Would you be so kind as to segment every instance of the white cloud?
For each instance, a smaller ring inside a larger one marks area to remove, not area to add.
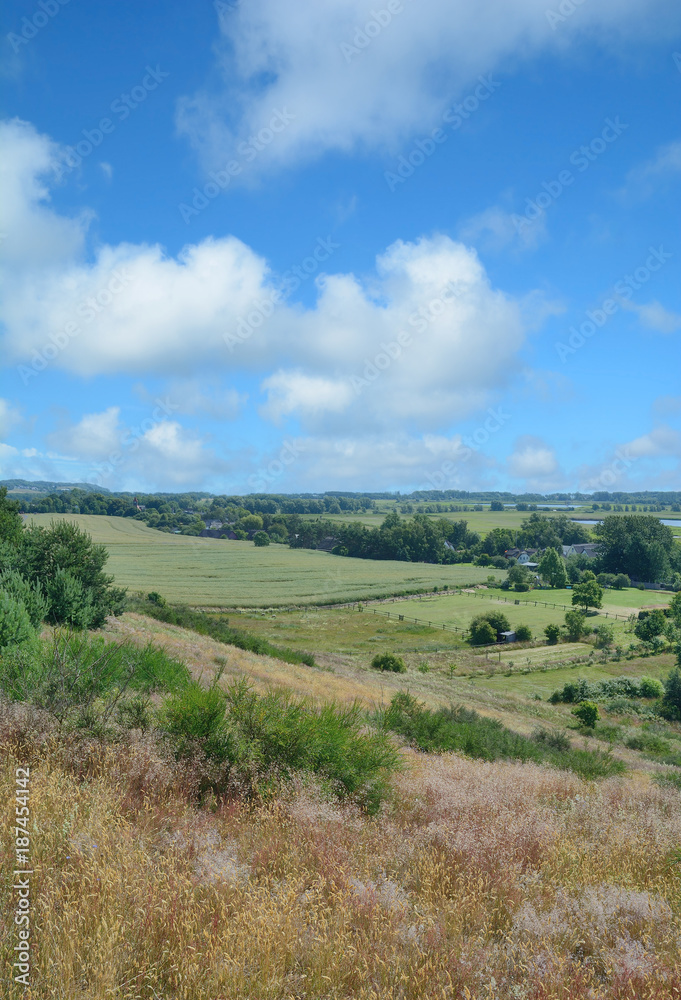
[[[676,140],[658,148],[654,157],[629,172],[624,187],[620,193],[625,196],[646,198],[651,196],[663,181],[681,173],[681,140]]]
[[[58,214],[48,205],[50,199],[48,181],[55,183],[59,168],[59,146],[44,135],[39,134],[32,125],[17,119],[0,122],[0,144],[2,151],[0,162],[0,231],[4,237],[0,246],[0,264],[14,273],[27,265],[48,267],[81,252],[92,213],[84,212],[75,220]]]
[[[681,328],[681,315],[668,310],[657,301],[646,304],[638,305],[630,301],[623,301],[622,305],[627,309],[636,313],[642,325],[646,328],[662,334],[672,334]]]
[[[375,273],[360,277],[349,272],[318,277],[316,302],[305,308],[274,294],[284,284],[253,250],[231,236],[186,246],[177,257],[168,257],[159,246],[123,244],[99,247],[89,263],[68,244],[47,268],[22,259],[10,263],[3,273],[4,348],[26,382],[49,364],[79,375],[166,373],[192,379],[209,366],[215,378],[240,369],[261,374],[269,398],[264,411],[272,418],[299,417],[319,432],[351,433],[367,426],[393,428],[411,424],[417,432],[435,430],[488,404],[495,393],[511,382],[519,369],[518,354],[545,308],[537,294],[518,301],[493,288],[476,252],[446,237],[436,235],[409,243],[397,241],[376,258]],[[48,143],[27,127],[11,132],[10,140],[23,148],[9,159],[41,178],[50,167],[43,154]],[[38,181],[24,184],[23,206],[17,198],[15,216],[29,226],[45,192]],[[177,394],[185,412],[200,410],[196,383]],[[216,396],[203,409],[221,410]],[[240,402],[232,397],[228,402],[233,410]]]
[[[294,413],[316,415],[325,412],[340,413],[349,406],[355,396],[348,381],[336,381],[319,376],[309,376],[299,371],[279,371],[262,382],[262,389],[268,393],[267,404],[261,408],[261,413],[276,422],[280,421],[282,417]]]
[[[6,437],[15,426],[21,423],[21,416],[19,412],[8,400],[0,398],[0,438]]]
[[[584,4],[555,31],[547,15],[547,0],[481,0],[473,5],[462,0],[404,0],[395,14],[374,15],[385,6],[368,0],[301,0],[293,5],[273,0],[248,0],[232,15],[220,19],[222,38],[216,49],[220,82],[180,101],[177,123],[211,169],[239,156],[239,142],[248,144],[266,126],[276,108],[296,117],[281,133],[267,136],[248,169],[312,158],[328,150],[350,151],[354,148],[394,149],[413,133],[424,132],[440,121],[443,112],[479,74],[494,72],[510,58],[530,57],[545,49],[563,49],[586,31],[612,47],[620,47],[622,36],[665,35],[677,13],[669,0],[608,0]]]
[[[93,459],[101,459],[117,450],[120,444],[121,430],[119,423],[120,409],[116,407],[111,407],[101,413],[85,414],[76,425],[66,425],[49,435],[47,439],[50,446],[82,460]]]
[[[544,212],[534,221],[530,221],[497,205],[488,208],[462,222],[459,229],[459,235],[463,240],[488,251],[497,252],[511,246],[524,250],[534,249],[545,240],[547,234],[546,227],[546,213]],[[518,225],[514,218],[522,220]]]
[[[507,459],[508,471],[513,478],[526,480],[529,484],[536,485],[542,484],[547,489],[547,484],[557,482],[561,476],[557,459],[554,450],[539,437],[525,435],[516,439],[514,452]]]
[[[665,425],[661,425],[652,431],[633,440],[622,446],[625,451],[635,458],[667,456],[681,457],[681,432]]]

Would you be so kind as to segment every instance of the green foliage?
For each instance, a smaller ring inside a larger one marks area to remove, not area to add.
[[[49,529],[41,527],[30,527],[24,530],[9,555],[5,549],[0,556],[0,569],[4,576],[9,568],[20,576],[35,591],[34,608],[39,606],[39,594],[44,595],[47,605],[46,619],[55,624],[65,624],[83,628],[101,628],[108,614],[120,614],[125,591],[111,587],[113,579],[102,571],[108,555],[104,546],[94,544],[89,536],[72,523],[61,521],[51,525]]]
[[[583,611],[574,609],[565,613],[565,628],[568,641],[573,642],[579,641],[587,632],[586,620]]]
[[[26,609],[33,628],[38,628],[48,614],[49,604],[42,590],[40,583],[36,582],[31,584],[15,570],[6,570],[0,574],[0,593],[4,593],[22,603]]]
[[[236,786],[250,793],[265,793],[276,783],[289,780],[297,772],[311,772],[326,780],[339,797],[351,797],[374,813],[387,793],[387,778],[400,767],[399,753],[384,731],[366,731],[364,716],[359,705],[343,706],[328,704],[318,707],[306,699],[297,699],[287,693],[273,691],[261,696],[240,680],[221,692],[216,682],[208,690],[191,683],[181,694],[168,700],[160,713],[160,723],[174,745],[177,756],[193,756],[199,752],[214,766],[203,785],[217,791]]]
[[[154,591],[147,594],[147,600],[161,607],[165,607],[167,603],[166,599],[162,595],[155,591]]]
[[[652,515],[631,514],[606,517],[603,522],[594,526],[594,533],[598,537],[602,569],[607,572],[622,573],[640,580],[658,582],[666,579],[670,574],[670,556],[674,545],[672,528],[662,525],[659,518]]]
[[[602,605],[603,589],[598,583],[595,578],[587,579],[575,586],[572,595],[572,604],[578,606],[582,607],[585,613],[591,608],[600,608]]]
[[[572,714],[587,728],[593,728],[600,717],[598,707],[594,702],[584,700],[581,702],[572,710]]]
[[[496,630],[487,619],[483,618],[473,620],[470,627],[470,641],[472,645],[489,645],[497,642],[497,634]]]
[[[20,512],[20,503],[7,499],[7,487],[0,487],[0,542],[7,543],[10,547],[19,543],[23,529],[23,524]]]
[[[594,631],[596,638],[596,648],[605,650],[611,647],[614,641],[614,626],[606,623],[604,623],[596,627]]]
[[[553,704],[564,703],[570,704],[588,700],[601,700],[605,698],[622,698],[627,699],[650,698],[658,698],[662,693],[662,686],[660,682],[648,677],[644,677],[639,680],[623,676],[591,683],[584,679],[567,682],[562,689],[554,692],[549,698],[549,702]]]
[[[171,691],[183,687],[190,679],[185,665],[171,658],[161,649],[150,644],[141,648],[130,642],[118,643],[88,633],[60,630],[55,633],[51,641],[35,642],[9,650],[0,659],[0,690],[8,700],[30,703],[52,714],[60,724],[76,719],[85,712],[96,711],[106,722],[128,690],[146,694]]]
[[[549,645],[554,645],[558,643],[560,636],[560,627],[553,623],[546,626],[544,630],[544,633],[547,639]]]
[[[405,673],[407,668],[402,658],[392,653],[385,653],[383,654],[376,654],[371,661],[371,667],[376,670],[393,672],[398,673]]]
[[[508,585],[513,587],[517,592],[526,592],[530,587],[533,577],[531,571],[526,567],[520,564],[516,564],[508,571],[507,580]]]
[[[658,636],[664,633],[667,622],[667,618],[661,609],[655,609],[638,621],[634,629],[635,635],[644,642],[651,642]]]
[[[21,601],[5,593],[0,592],[0,648],[9,647],[24,643],[31,639],[35,634],[28,611]]]
[[[265,547],[270,544],[270,540],[269,536],[266,532],[262,531],[257,531],[253,538],[254,544],[258,547]]]
[[[664,683],[664,690],[665,692],[660,705],[660,713],[665,718],[672,720],[681,720],[681,670],[678,666],[673,668]]]
[[[554,588],[565,588],[568,582],[567,572],[563,558],[556,549],[549,547],[544,553],[539,563],[538,569],[540,576]]]
[[[521,642],[532,641],[532,633],[530,628],[526,625],[521,624],[516,627],[515,632],[517,641]]]
[[[612,586],[616,589],[625,589],[631,586],[631,581],[629,576],[625,573],[619,573],[615,575],[615,580]]]
[[[593,779],[623,772],[626,765],[606,753],[573,750],[565,734],[539,729],[530,739],[506,728],[496,720],[481,716],[461,706],[431,710],[407,693],[399,693],[393,697],[389,707],[376,713],[376,721],[384,728],[398,733],[419,750],[430,752],[456,751],[471,757],[491,761],[504,758],[548,763],[560,768],[573,770],[585,778]]]
[[[244,531],[258,531],[262,530],[264,522],[262,517],[258,515],[250,514],[241,518],[238,522],[238,528]]]

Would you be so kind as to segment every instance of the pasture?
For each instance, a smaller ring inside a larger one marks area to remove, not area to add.
[[[381,597],[407,590],[458,585],[485,581],[490,574],[502,579],[503,573],[466,564],[449,566],[391,561],[375,561],[338,557],[325,552],[291,548],[275,544],[260,549],[247,541],[232,541],[167,534],[132,519],[106,516],[37,514],[28,516],[29,522],[47,526],[53,520],[70,520],[86,530],[96,542],[105,544],[109,552],[107,567],[117,584],[135,592],[159,591],[169,601],[208,607],[263,607],[348,601]]]

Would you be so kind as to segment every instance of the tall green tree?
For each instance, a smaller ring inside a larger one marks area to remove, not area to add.
[[[670,557],[673,551],[674,541],[672,529],[662,524],[659,518],[652,515],[610,515],[593,529],[598,540],[601,565],[604,572],[625,573],[635,579],[654,582],[664,581],[671,573]]]
[[[565,588],[568,581],[567,573],[563,559],[556,549],[552,548],[548,548],[543,555],[539,563],[538,569],[540,576],[554,588]]]
[[[572,604],[582,608],[586,614],[590,608],[599,609],[602,605],[603,588],[598,583],[595,578],[588,579],[574,587],[572,597]]]

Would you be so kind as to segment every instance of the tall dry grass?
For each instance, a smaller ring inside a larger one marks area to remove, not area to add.
[[[1,756],[0,791],[7,820],[0,835],[4,871],[12,860],[10,813],[16,764],[31,764],[34,953],[30,988],[13,990],[6,970],[14,942],[9,874],[2,881],[3,996],[39,1000],[229,1000],[240,998],[405,998],[474,998],[478,1000],[670,1000],[681,996],[680,793],[637,779],[612,779],[592,787],[573,775],[529,764],[495,763],[405,753],[409,769],[397,779],[395,797],[375,819],[324,798],[314,784],[299,782],[290,797],[250,808],[237,800],[191,806],[195,789],[191,764],[180,767],[142,736],[109,749],[95,743],[58,742],[42,718],[15,707],[0,718]]]

